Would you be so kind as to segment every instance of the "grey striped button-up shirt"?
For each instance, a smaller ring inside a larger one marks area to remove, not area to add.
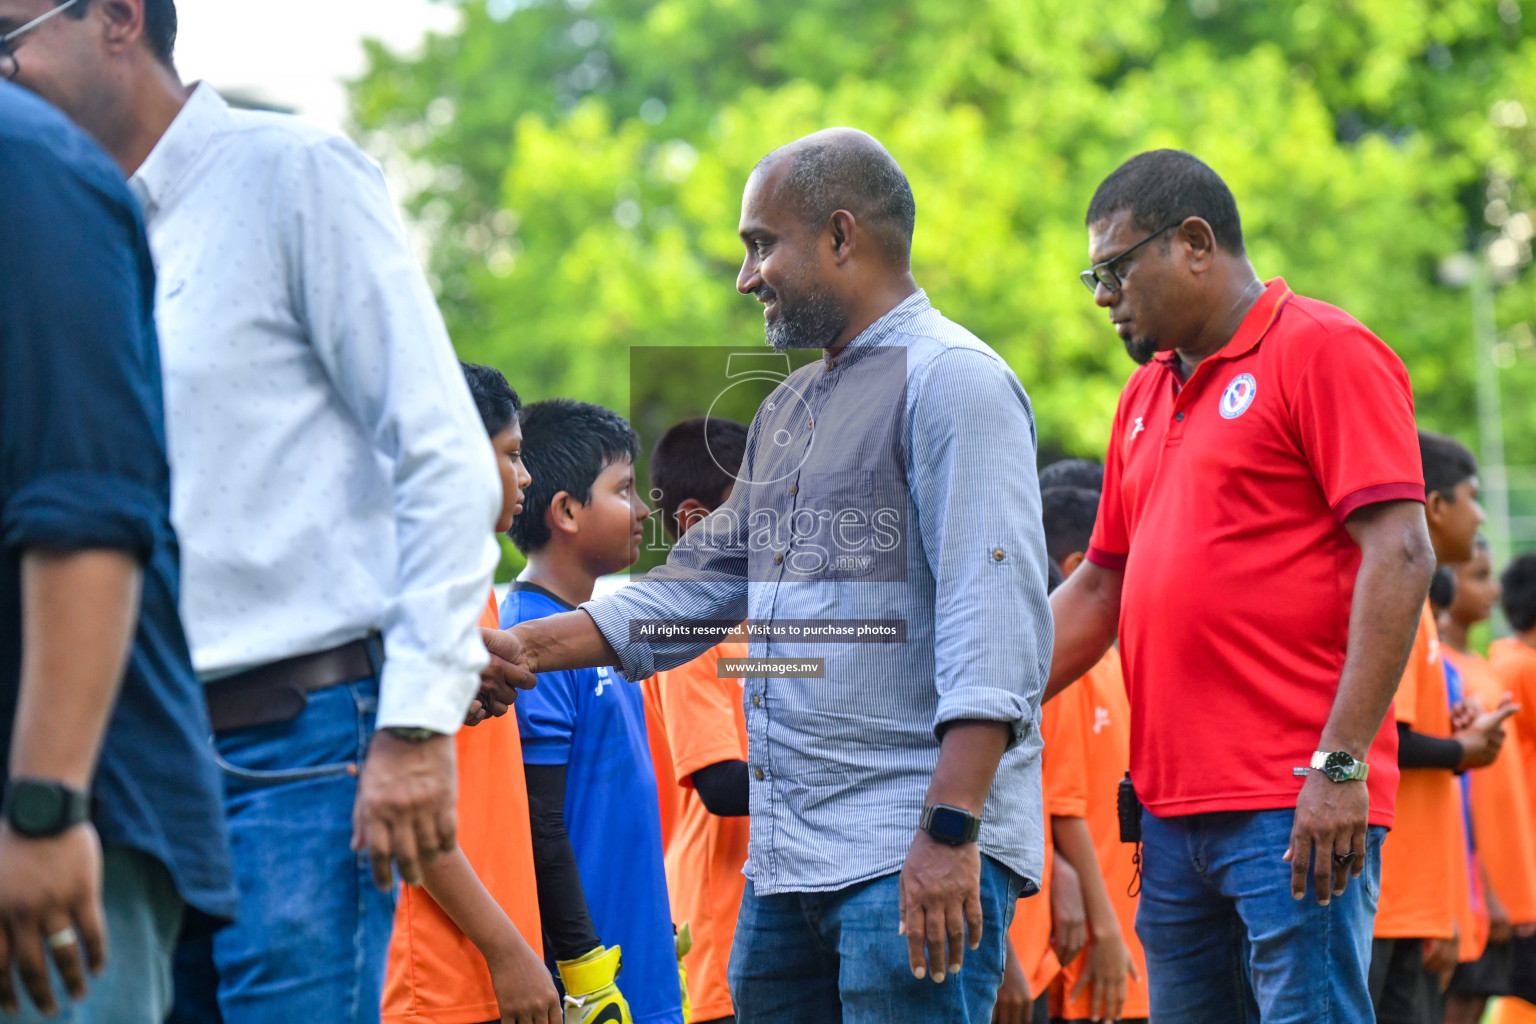
[[[1036,472],[1036,440],[1030,403],[1017,377],[991,348],[932,308],[920,290],[865,330],[832,360],[812,363],[790,374],[758,410],[750,427],[742,471],[727,503],[685,535],[664,565],[608,597],[584,604],[633,681],[688,661],[716,642],[713,638],[645,639],[631,624],[712,619],[764,623],[876,620],[905,623],[902,642],[831,642],[753,635],[751,657],[825,658],[824,678],[746,678],[744,692],[751,783],[748,876],[759,894],[833,890],[897,871],[910,846],[939,752],[938,730],[947,722],[978,719],[1010,723],[1012,735],[983,812],[981,850],[1038,885],[1044,858],[1038,708],[1051,660],[1052,621],[1046,595],[1046,555]]]

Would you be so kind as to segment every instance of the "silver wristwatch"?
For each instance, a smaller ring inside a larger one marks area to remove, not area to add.
[[[1293,774],[1304,777],[1312,770],[1323,772],[1332,782],[1364,781],[1367,777],[1369,768],[1366,762],[1355,758],[1346,751],[1317,751],[1313,755],[1309,766],[1294,769]]]

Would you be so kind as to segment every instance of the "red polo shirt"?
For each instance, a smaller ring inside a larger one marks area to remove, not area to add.
[[[1105,486],[1088,560],[1124,574],[1119,635],[1132,719],[1131,772],[1146,809],[1159,816],[1293,807],[1301,782],[1291,769],[1309,762],[1332,706],[1344,661],[1359,549],[1342,525],[1348,514],[1369,503],[1425,498],[1409,378],[1399,358],[1364,326],[1336,307],[1296,295],[1279,279],[1270,282],[1229,343],[1181,383],[1175,353],[1163,354],[1133,374],[1121,396],[1106,459]],[[1369,753],[1370,822],[1390,826],[1397,780],[1395,723],[1389,714]]]

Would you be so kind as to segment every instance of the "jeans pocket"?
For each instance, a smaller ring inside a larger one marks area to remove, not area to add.
[[[359,767],[356,761],[347,761],[285,769],[260,769],[246,768],[230,763],[214,745],[213,753],[216,763],[224,773],[233,778],[249,783],[264,785],[313,780],[348,774],[357,774]]]
[[[301,715],[289,722],[254,726],[245,730],[219,734],[212,744],[215,760],[228,781],[244,789],[358,775],[370,732],[377,692],[371,680],[361,683],[345,684],[310,692],[307,706]]]
[[[1369,829],[1367,847],[1367,865],[1361,876],[1365,891],[1373,905],[1379,903],[1382,844],[1387,830],[1379,826],[1374,826]]]

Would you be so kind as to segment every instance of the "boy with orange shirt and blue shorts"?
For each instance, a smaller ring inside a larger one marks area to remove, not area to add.
[[[426,867],[422,886],[402,885],[388,955],[382,1010],[382,1024],[477,1024],[500,1021],[510,1024],[556,1024],[562,1020],[561,1002],[544,962],[521,746],[516,717],[504,714],[460,731],[456,737],[458,769],[458,847]],[[504,501],[496,529],[504,533],[522,508],[524,492],[532,480],[523,464],[519,398],[500,372],[490,367],[465,363],[465,377],[495,451]],[[480,625],[496,629],[499,618],[492,592]],[[477,710],[469,721],[485,717]]]
[[[653,756],[665,807],[669,794],[675,808],[670,830],[664,828],[665,865],[673,920],[690,924],[692,949],[683,957],[694,1023],[723,1024],[735,1020],[726,972],[745,882],[742,870],[747,857],[749,791],[746,732],[741,678],[721,671],[720,660],[747,657],[747,643],[727,639],[684,666],[657,673],[644,683]],[[656,443],[648,463],[652,497],[667,533],[674,541],[726,501],[735,483],[745,450],[747,429],[739,423],[712,417],[687,420],[669,429]]]

